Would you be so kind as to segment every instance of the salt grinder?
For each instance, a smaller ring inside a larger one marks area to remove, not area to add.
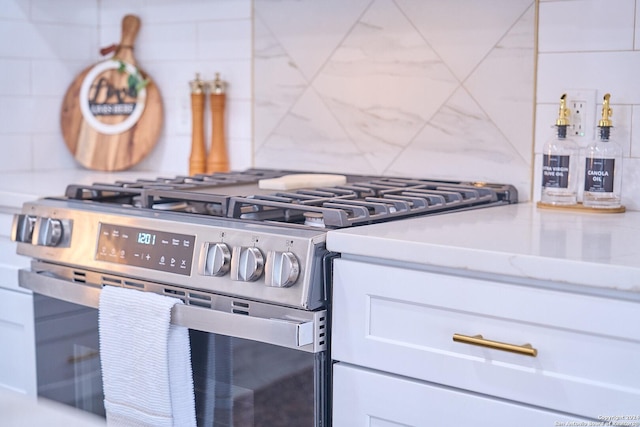
[[[189,82],[191,90],[192,130],[192,141],[191,152],[189,162],[189,175],[202,174],[206,172],[206,158],[205,133],[204,125],[205,83],[200,78],[197,72],[195,80]]]
[[[216,73],[215,81],[211,82],[209,87],[210,95],[210,103],[212,115],[212,133],[211,146],[207,157],[206,166],[206,172],[210,174],[217,172],[229,172],[229,162],[226,148],[224,122],[225,105],[226,101],[225,84],[220,78],[218,73]]]

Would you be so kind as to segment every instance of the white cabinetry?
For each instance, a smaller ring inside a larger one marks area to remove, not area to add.
[[[33,396],[37,394],[34,325],[34,313],[31,293],[18,286],[17,272],[19,268],[28,266],[28,260],[15,254],[15,244],[10,239],[12,213],[7,210],[0,212],[0,386]]]
[[[550,290],[536,285],[516,285],[500,278],[485,280],[368,262],[340,259],[335,261],[333,302],[332,358],[340,362],[334,365],[334,422],[336,427],[368,425],[488,425],[497,426],[528,425],[552,425],[556,422],[626,415],[640,415],[640,366],[637,362],[640,346],[640,302]],[[454,334],[469,337],[481,335],[484,339],[513,345],[516,351],[526,352],[537,351],[536,357],[453,340]],[[354,405],[349,406],[348,396],[356,396]],[[640,423],[640,418],[628,421]]]

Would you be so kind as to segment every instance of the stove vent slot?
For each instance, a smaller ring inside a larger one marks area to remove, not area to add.
[[[168,288],[164,288],[163,291],[166,295],[175,297],[181,299],[185,304],[189,304],[188,303],[186,296],[186,292],[184,291],[173,289]]]
[[[86,278],[86,274],[85,272],[77,271],[73,271],[73,276],[72,278],[73,282],[82,283],[86,283],[87,279]]]
[[[145,285],[141,283],[137,282],[129,281],[125,281],[124,284],[127,288],[128,287],[139,289],[145,289]]]
[[[102,285],[121,285],[122,283],[122,281],[120,279],[112,277],[102,276]]]
[[[317,334],[318,332],[318,345],[321,346],[325,345],[326,341],[326,317],[320,317],[319,320]]]
[[[189,301],[188,299],[188,304],[190,305],[202,307],[207,308],[211,308],[211,297],[207,295],[199,294],[190,292],[188,295]]]
[[[248,303],[239,301],[232,301],[232,313],[237,314],[245,315],[249,315],[249,308],[250,308]]]

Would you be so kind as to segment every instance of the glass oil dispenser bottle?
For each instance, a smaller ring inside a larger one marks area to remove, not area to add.
[[[615,142],[610,139],[610,132],[613,125],[611,119],[612,111],[609,104],[610,94],[604,96],[602,111],[602,117],[598,124],[598,138],[586,147],[585,158],[585,168],[583,202],[583,206],[595,208],[621,208],[622,155],[622,148]]]
[[[562,94],[560,101],[559,114],[555,124],[556,135],[544,145],[543,150],[541,202],[546,204],[557,205],[575,205],[577,201],[577,191],[578,179],[577,175],[578,159],[578,147],[575,142],[567,137],[567,132],[569,111],[566,106],[566,94]]]

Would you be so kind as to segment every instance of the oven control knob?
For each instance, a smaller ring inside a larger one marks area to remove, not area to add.
[[[34,229],[37,217],[33,216],[20,214],[14,215],[12,230],[12,240],[18,242],[26,242],[31,243]]]
[[[253,247],[234,247],[233,250],[231,265],[231,276],[232,280],[241,281],[256,281],[262,275],[264,267],[264,258],[261,251],[257,248]]]
[[[265,283],[267,286],[278,287],[288,287],[293,285],[299,277],[300,271],[299,262],[293,253],[288,252],[268,251],[265,271]]]
[[[36,245],[55,247],[62,241],[63,229],[61,220],[50,218],[39,218],[39,229],[36,238]]]
[[[229,271],[230,267],[231,253],[228,246],[224,243],[207,243],[205,269],[204,274],[214,276],[223,276]]]

